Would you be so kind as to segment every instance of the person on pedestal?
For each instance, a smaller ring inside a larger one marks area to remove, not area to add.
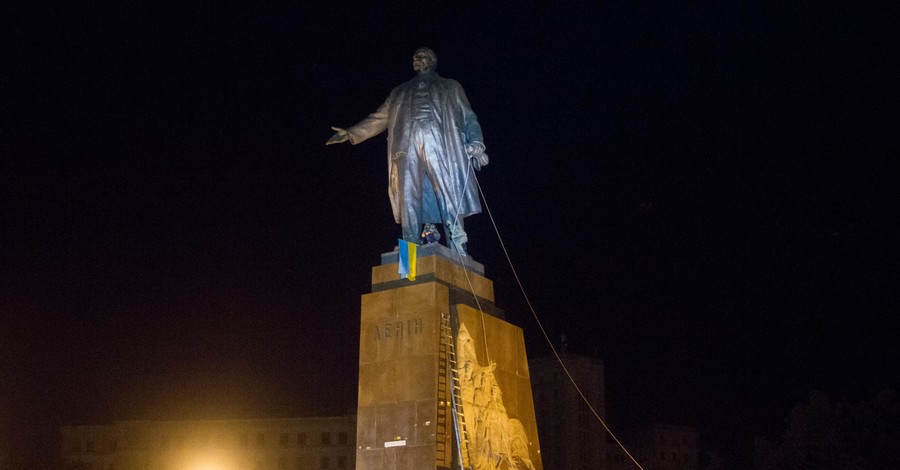
[[[413,69],[418,73],[415,78],[393,89],[385,102],[373,113],[354,126],[347,129],[332,127],[336,132],[325,144],[329,145],[349,141],[355,145],[387,130],[388,150],[389,194],[395,219],[402,227],[403,240],[419,244],[424,233],[436,230],[433,224],[443,224],[450,248],[465,257],[467,239],[463,223],[464,217],[482,212],[473,171],[488,164],[481,128],[461,86],[456,81],[440,77],[435,71],[437,60],[435,53],[427,48],[420,48],[413,54]]]

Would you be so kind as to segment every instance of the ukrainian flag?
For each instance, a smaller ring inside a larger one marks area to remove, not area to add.
[[[402,278],[404,277],[412,281],[415,281],[416,271],[416,251],[418,245],[400,239],[398,240],[399,258],[399,263],[398,272]]]

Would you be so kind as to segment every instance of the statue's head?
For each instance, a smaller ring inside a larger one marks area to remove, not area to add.
[[[423,47],[416,50],[413,56],[413,68],[416,72],[421,73],[429,72],[435,69],[437,61],[436,53],[428,48]]]

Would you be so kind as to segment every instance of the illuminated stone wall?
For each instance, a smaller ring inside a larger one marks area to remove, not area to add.
[[[362,300],[357,440],[357,470],[396,470],[457,467],[460,460],[474,468],[542,469],[522,329],[503,321],[503,312],[493,304],[493,283],[483,276],[484,267],[468,258],[461,260],[440,244],[420,247],[416,280],[400,279],[397,273],[397,252],[382,255],[382,264],[372,270],[372,293],[364,295]],[[467,442],[459,445],[454,436],[447,363],[450,343],[459,348],[455,340],[467,337],[466,351],[457,350],[460,369],[461,403],[467,430],[472,429]],[[464,363],[468,365],[465,374],[461,371]]]

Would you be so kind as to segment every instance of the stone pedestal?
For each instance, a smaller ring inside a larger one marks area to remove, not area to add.
[[[460,467],[460,461],[467,468],[501,468],[542,470],[530,383],[522,330],[504,321],[503,312],[494,305],[493,283],[483,276],[484,266],[467,258],[462,261],[445,247],[434,243],[419,248],[416,281],[401,279],[397,273],[397,252],[383,254],[381,265],[372,269],[372,293],[362,296],[359,389],[357,424],[357,470],[447,469]],[[454,378],[450,368],[455,353],[458,387],[456,404],[463,418],[458,429],[463,431],[461,442],[455,437],[452,390]]]

